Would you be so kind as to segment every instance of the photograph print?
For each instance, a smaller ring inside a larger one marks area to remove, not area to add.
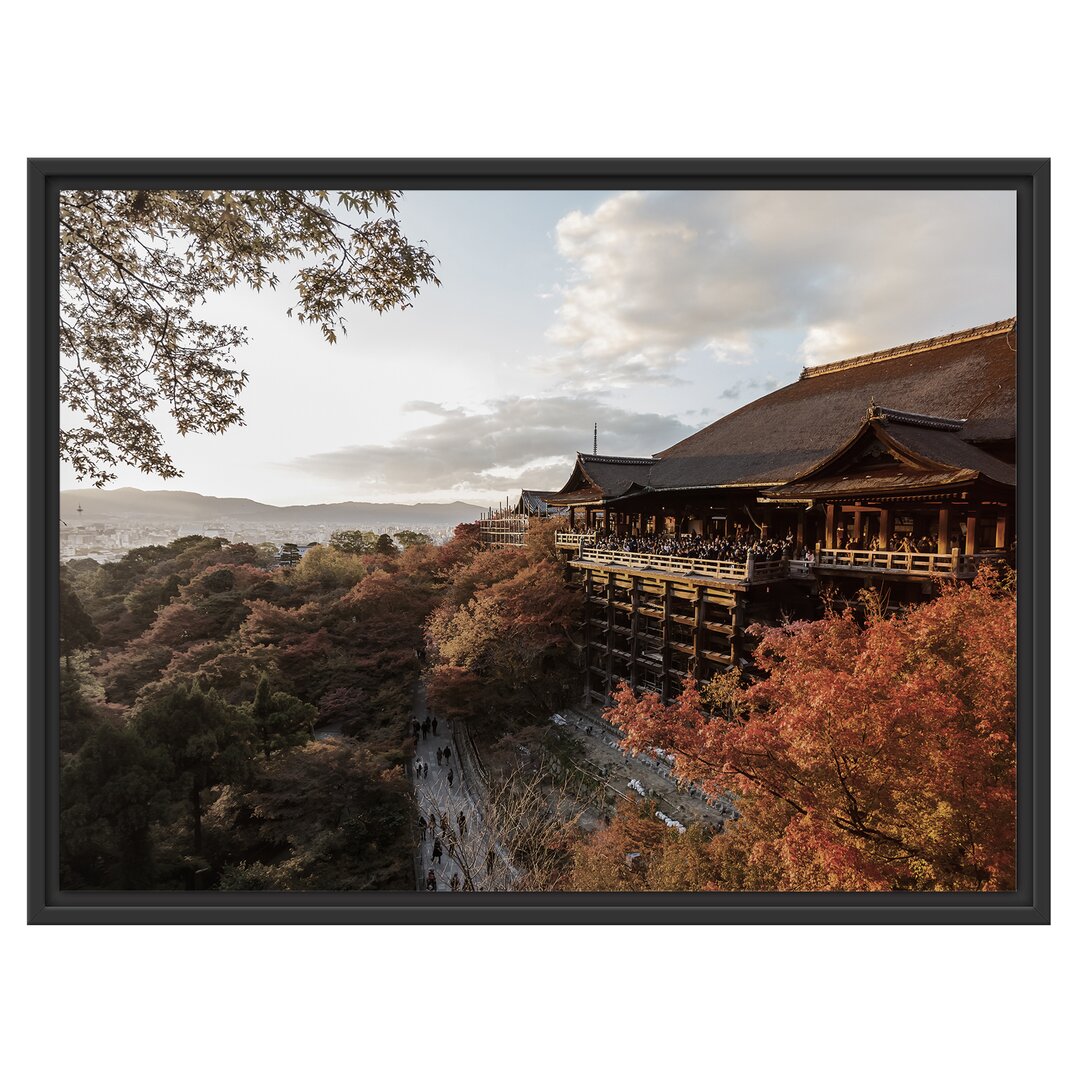
[[[1017,565],[1026,537],[1018,513],[1018,204],[1016,186],[855,186],[625,185],[605,186],[228,187],[61,187],[58,193],[59,345],[58,633],[55,870],[61,894],[181,894],[235,903],[237,894],[409,894],[428,910],[460,903],[451,894],[1011,894],[1018,888]]]

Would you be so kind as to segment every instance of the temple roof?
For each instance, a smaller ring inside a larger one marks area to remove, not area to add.
[[[538,515],[550,513],[554,508],[549,504],[549,499],[557,494],[556,492],[523,489],[516,510],[517,514]]]
[[[645,490],[660,491],[734,487],[761,488],[790,483],[845,446],[866,419],[868,403],[887,402],[889,407],[878,407],[880,421],[903,426],[908,452],[948,463],[947,473],[968,469],[1007,484],[1015,483],[1011,468],[971,444],[1007,443],[1016,439],[1016,376],[1015,319],[1008,320],[804,370],[799,380],[750,403],[651,458],[622,458],[579,454],[572,477],[554,499],[559,504],[608,502]],[[952,434],[947,447],[938,436]]]
[[[842,445],[790,481],[769,491],[770,497],[815,499],[863,494],[912,494],[920,491],[971,485],[983,479],[1006,487],[1015,487],[1015,469],[962,438],[965,421],[910,413],[871,405],[858,429]]]
[[[647,488],[650,469],[656,464],[656,458],[638,458],[578,453],[571,477],[560,491],[551,495],[550,501],[558,505],[564,505],[610,501]]]
[[[1016,439],[1015,319],[807,370],[796,382],[752,402],[657,455],[660,460],[650,473],[650,486],[657,489],[760,485],[791,480],[846,440],[861,421],[871,400],[888,402],[897,408],[933,419],[941,413],[964,419],[964,442],[995,442]]]

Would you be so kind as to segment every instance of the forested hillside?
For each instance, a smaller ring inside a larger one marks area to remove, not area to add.
[[[330,547],[315,548],[294,568],[277,567],[268,552],[207,537],[185,537],[167,546],[134,550],[119,562],[100,566],[89,559],[67,565],[62,576],[62,881],[68,888],[412,888],[409,790],[402,765],[409,755],[408,720],[424,620],[439,595],[445,570],[474,549],[465,535],[446,545],[414,544],[390,556],[348,554]]]
[[[365,544],[359,534],[341,534],[335,546],[314,547],[294,566],[279,566],[272,550],[198,536],[132,551],[116,564],[77,559],[62,569],[61,871],[64,888],[413,889],[413,807],[405,763],[412,757],[412,695],[430,644],[430,694],[438,708],[473,721],[489,742],[506,731],[544,721],[550,707],[574,692],[572,652],[567,647],[580,600],[564,584],[545,530],[524,551],[492,552],[479,548],[473,527],[461,526],[452,542],[436,547],[414,532]]]

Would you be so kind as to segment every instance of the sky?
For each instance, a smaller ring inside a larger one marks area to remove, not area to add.
[[[349,335],[330,347],[318,331],[285,316],[293,297],[287,268],[275,293],[239,289],[209,299],[199,316],[247,326],[251,342],[235,358],[251,378],[241,397],[246,424],[219,435],[178,436],[166,426],[166,446],[185,476],[167,482],[124,468],[113,485],[246,497],[277,505],[353,500],[408,503],[455,500],[491,505],[526,488],[557,489],[567,480],[576,451],[591,451],[594,421],[602,453],[650,456],[772,389],[798,379],[801,368],[1006,318],[1016,313],[1015,195],[1011,192],[901,191],[528,191],[480,192],[408,191],[398,204],[404,233],[436,255],[441,286],[424,288],[411,309],[378,315],[358,307],[348,312]],[[61,464],[61,487],[78,487],[71,467]]]

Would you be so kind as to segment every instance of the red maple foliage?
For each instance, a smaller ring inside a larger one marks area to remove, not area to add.
[[[936,600],[893,617],[871,614],[863,623],[849,610],[814,621],[756,630],[761,636],[754,661],[765,677],[738,691],[728,716],[713,715],[693,686],[667,707],[651,692],[639,696],[623,684],[607,717],[626,732],[626,745],[636,752],[660,745],[675,755],[677,773],[715,795],[735,793],[742,817],[724,839],[744,854],[742,887],[787,890],[1009,890],[1015,883],[1015,670],[1016,606],[1011,584],[985,569],[972,585],[947,585]]]

